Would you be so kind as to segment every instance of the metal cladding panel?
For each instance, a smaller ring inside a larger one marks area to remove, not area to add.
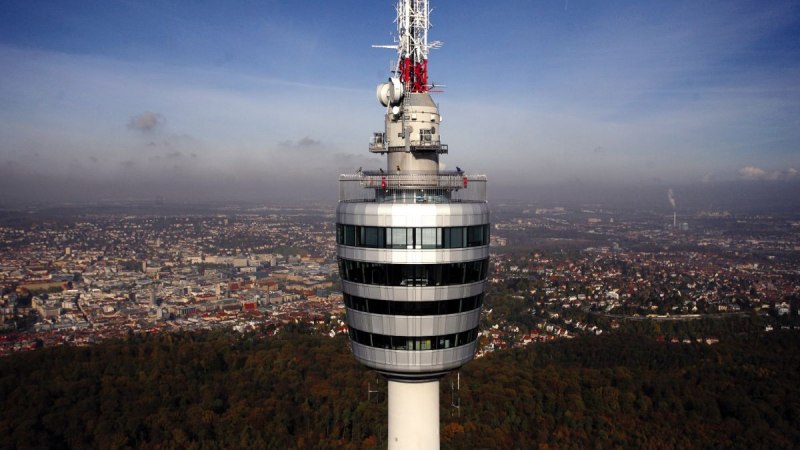
[[[480,318],[480,308],[470,311],[456,314],[432,316],[399,316],[372,314],[347,308],[347,322],[349,326],[362,331],[378,334],[397,336],[418,336],[423,337],[453,334],[473,329],[478,326]]]
[[[373,369],[390,374],[413,377],[417,375],[422,378],[444,373],[458,368],[472,359],[477,347],[477,340],[469,344],[449,349],[440,350],[412,351],[381,349],[375,348],[360,344],[351,341],[351,347],[355,358],[361,363]]]
[[[437,111],[437,107],[436,104],[429,93],[408,93],[408,97],[406,101],[406,106],[419,107],[420,109],[425,108],[429,108],[433,111]]]
[[[380,300],[405,301],[434,301],[464,298],[474,296],[484,292],[486,281],[461,285],[430,287],[378,286],[342,281],[343,292],[352,295],[365,298]]]
[[[337,245],[337,253],[339,257],[351,260],[396,264],[436,264],[475,261],[489,257],[489,246],[485,246],[451,249],[414,249],[410,250],[396,249],[381,249],[356,247]]]
[[[354,225],[388,227],[444,227],[489,224],[489,209],[485,203],[413,204],[367,203],[355,203],[339,203],[337,210],[337,223]]]

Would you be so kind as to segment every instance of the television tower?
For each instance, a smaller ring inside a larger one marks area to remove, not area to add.
[[[337,253],[352,351],[358,361],[388,378],[388,449],[439,449],[439,378],[473,359],[477,347],[478,327],[489,263],[489,215],[485,175],[468,175],[458,167],[454,170],[440,170],[439,158],[449,151],[440,139],[442,117],[431,96],[428,78],[428,56],[430,49],[440,47],[441,43],[428,41],[430,7],[428,0],[398,0],[396,6],[397,40],[394,45],[380,47],[396,49],[399,58],[389,80],[377,86],[377,99],[386,109],[384,131],[373,134],[368,151],[387,156],[387,167],[376,170],[362,170],[340,176],[340,196],[337,211]]]

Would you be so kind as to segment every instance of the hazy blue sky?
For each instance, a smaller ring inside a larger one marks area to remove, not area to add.
[[[370,47],[391,42],[393,2],[389,0],[309,2],[271,1],[5,0],[0,15],[0,199],[137,196],[175,198],[257,198],[297,191],[311,194],[321,188],[335,191],[337,173],[385,163],[367,152],[368,136],[382,127],[382,109],[374,98],[374,86],[386,78],[394,52]],[[445,120],[442,130],[451,152],[445,163],[488,174],[494,184],[537,185],[551,183],[680,183],[750,180],[778,181],[796,179],[800,161],[800,1],[641,1],[519,1],[433,0],[431,37],[445,44],[431,53],[431,79],[448,87],[436,97]]]

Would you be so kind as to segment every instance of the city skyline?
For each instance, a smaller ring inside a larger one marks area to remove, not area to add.
[[[365,154],[370,129],[381,127],[372,86],[383,81],[394,53],[366,47],[363,43],[391,44],[389,20],[375,21],[391,2],[343,2],[315,5],[251,2],[229,5],[119,1],[64,5],[57,2],[11,2],[0,17],[0,60],[6,69],[0,77],[0,165],[4,170],[0,202],[84,199],[165,197],[169,200],[269,199],[309,195],[326,187],[333,192],[335,174],[382,166],[379,159]],[[431,38],[445,42],[432,56],[431,80],[447,86],[435,98],[443,104],[447,141],[457,153],[460,167],[484,169],[500,189],[569,183],[587,186],[745,182],[767,184],[798,180],[800,96],[798,88],[800,6],[789,2],[614,2],[601,4],[573,1],[544,3],[504,2],[501,7],[474,1],[435,5]]]

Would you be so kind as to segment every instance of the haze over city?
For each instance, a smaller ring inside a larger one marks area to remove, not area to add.
[[[394,52],[370,48],[364,43],[391,44],[387,2],[347,1],[317,3],[260,1],[226,3],[208,2],[87,1],[78,3],[9,1],[0,15],[0,118],[0,203],[164,198],[169,201],[317,199],[334,201],[336,174],[383,164],[365,150],[371,132],[383,128],[373,86],[384,80]],[[693,185],[713,193],[756,190],[760,199],[782,193],[789,199],[797,194],[800,163],[800,4],[791,1],[635,2],[568,1],[440,2],[435,5],[431,37],[445,44],[433,53],[430,78],[446,92],[435,94],[445,119],[444,140],[455,154],[443,162],[488,174],[498,195],[541,196],[543,191],[563,194],[567,185],[578,198],[588,192],[620,192],[632,186],[644,186],[668,210],[665,186],[675,186],[679,204]]]

